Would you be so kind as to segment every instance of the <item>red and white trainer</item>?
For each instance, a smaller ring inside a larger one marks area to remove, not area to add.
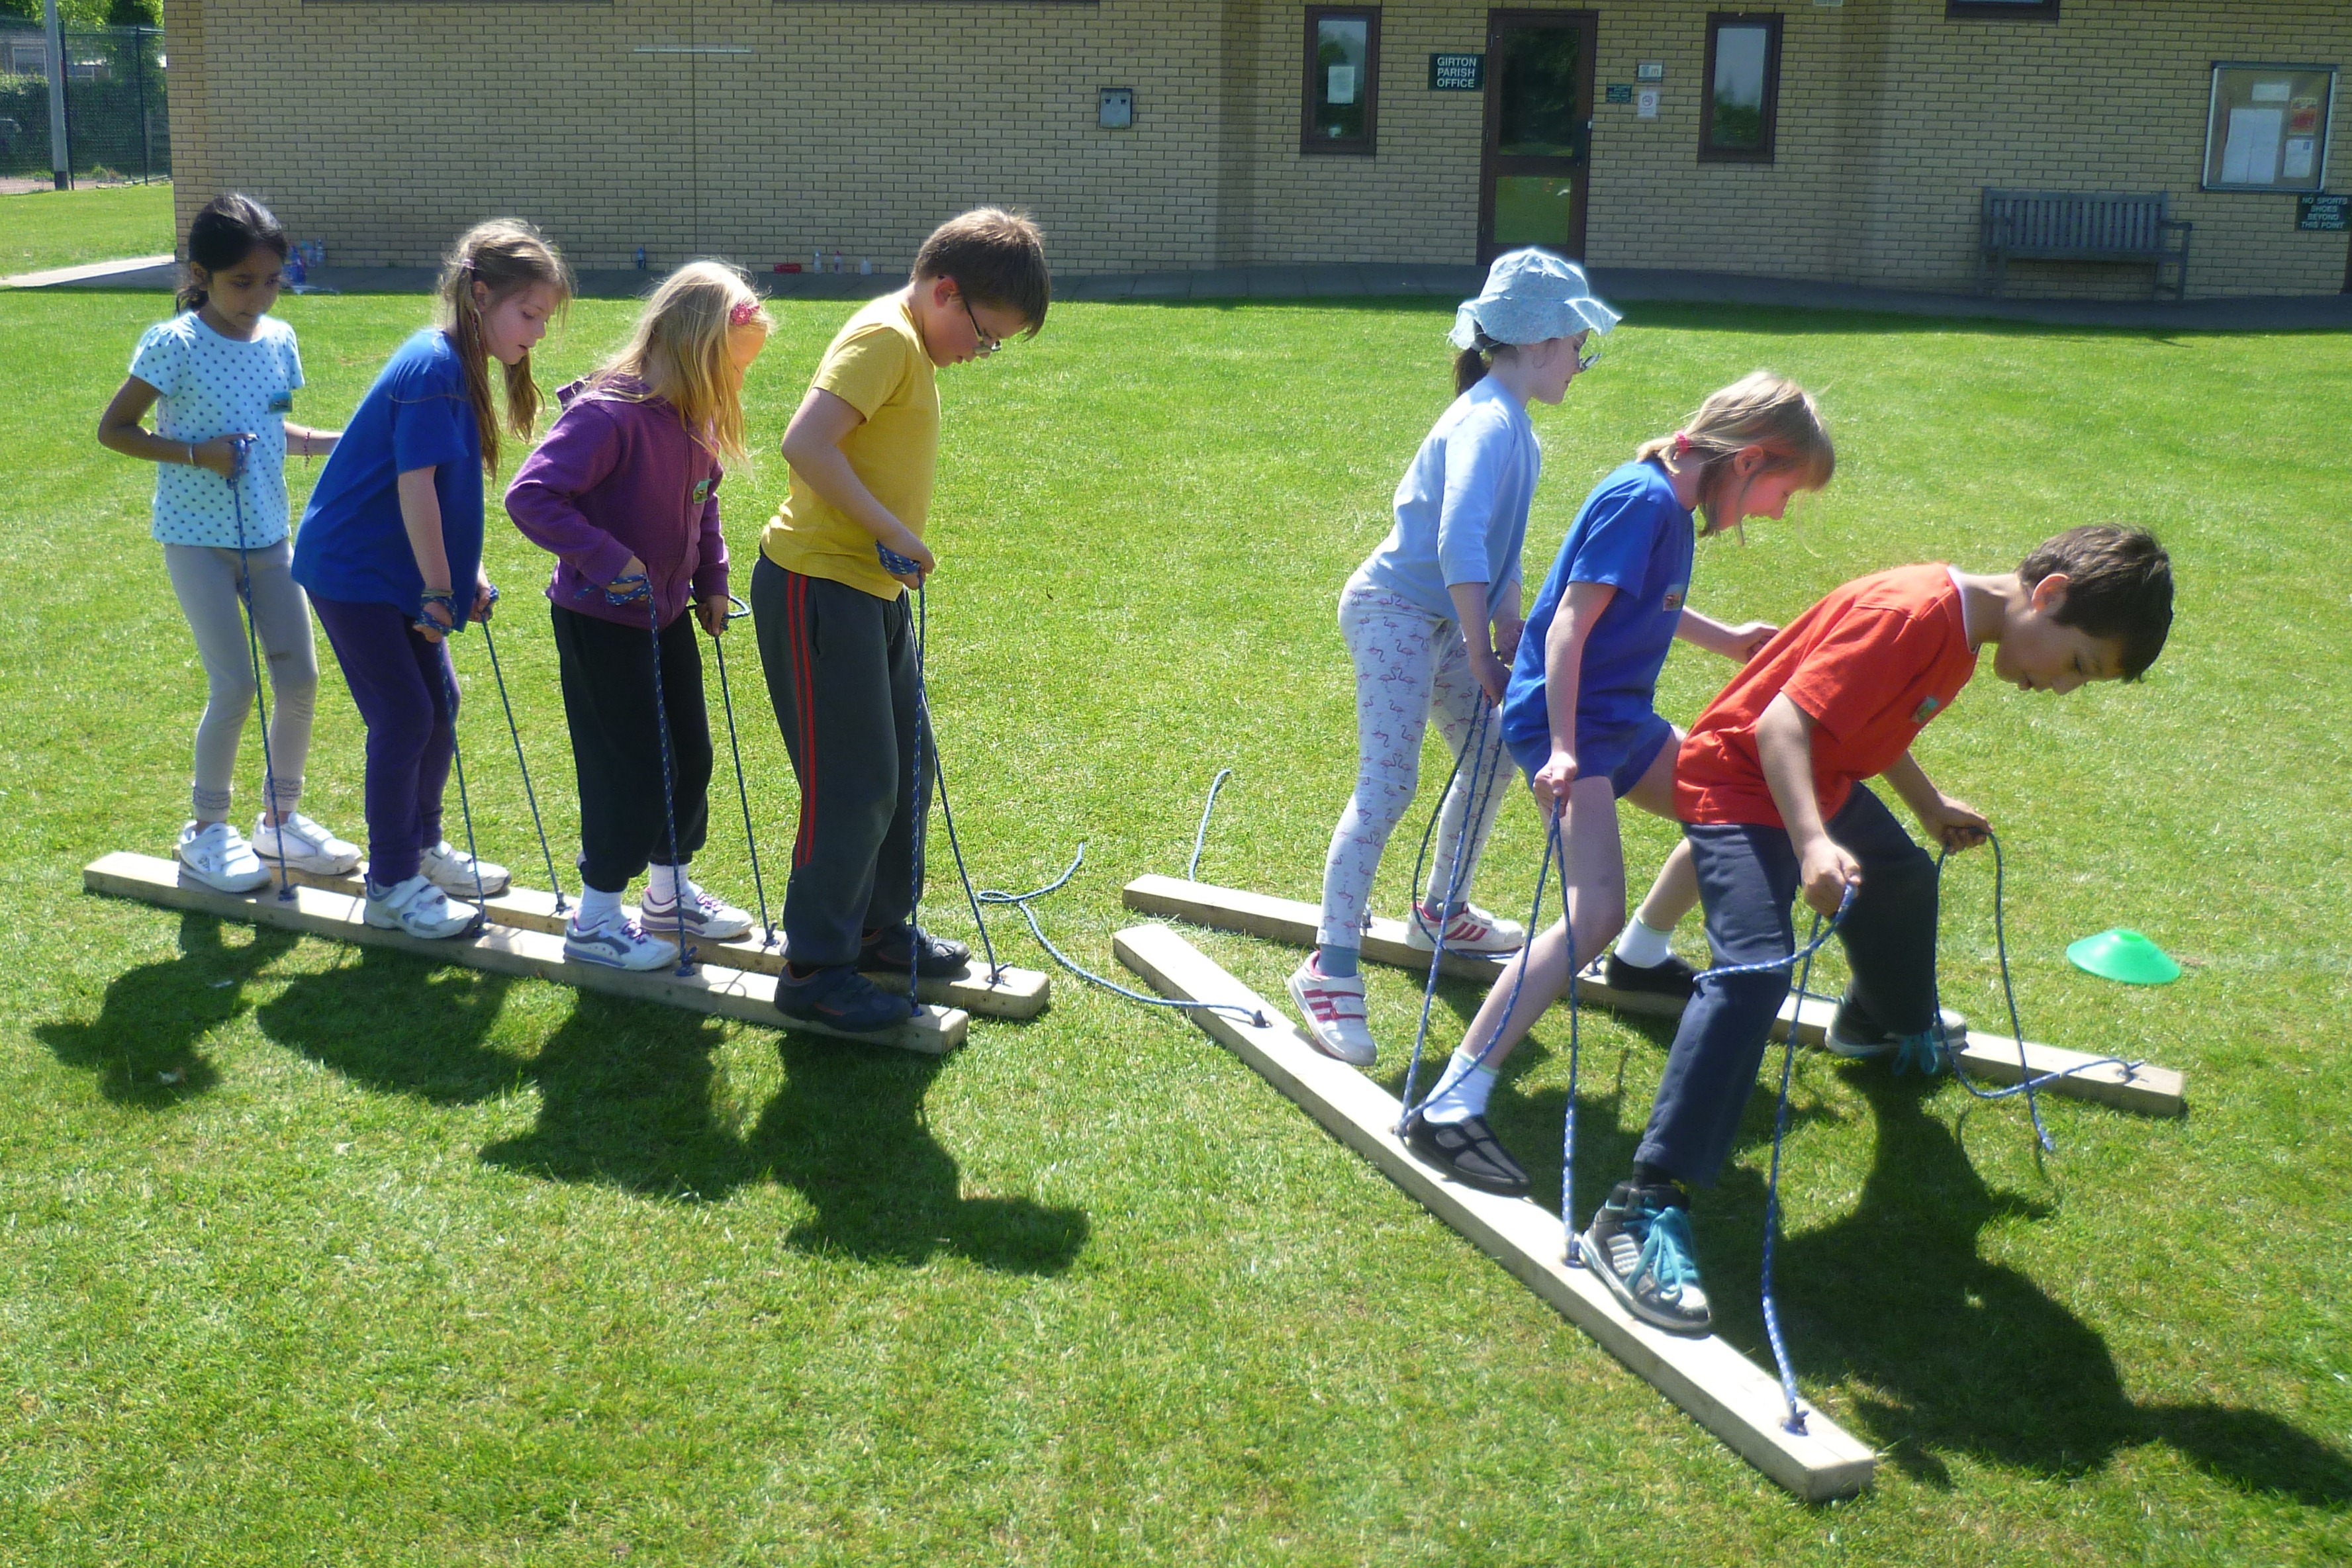
[[[1334,977],[1322,974],[1312,953],[1287,978],[1288,991],[1305,1017],[1308,1039],[1321,1052],[1349,1064],[1368,1068],[1377,1061],[1377,1048],[1367,1025],[1364,983],[1361,977]]]
[[[1526,929],[1517,922],[1502,919],[1483,909],[1465,904],[1444,926],[1445,946],[1449,952],[1500,956],[1517,952],[1526,943]],[[1438,911],[1416,903],[1404,936],[1408,946],[1423,952],[1433,951],[1439,923]]]

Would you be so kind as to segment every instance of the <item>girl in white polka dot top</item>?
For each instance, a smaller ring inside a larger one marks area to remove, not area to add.
[[[288,869],[339,874],[357,865],[359,851],[298,810],[319,680],[308,604],[292,576],[289,507],[283,468],[289,444],[310,456],[331,452],[340,433],[300,426],[287,417],[303,378],[293,329],[268,315],[278,298],[289,242],[276,217],[252,198],[232,193],[214,199],[192,223],[187,242],[189,284],[179,296],[181,313],[142,336],[127,377],[102,416],[98,438],[107,448],[159,465],[152,530],[205,666],[210,692],[195,739],[192,818],[181,833],[177,854],[191,878],[227,892],[247,892],[266,884],[281,858]],[[272,788],[249,841],[229,823],[234,772],[246,714],[257,698],[241,607],[248,593],[252,628],[268,664],[273,705],[267,745]],[[151,407],[157,416],[152,433],[142,423]]]

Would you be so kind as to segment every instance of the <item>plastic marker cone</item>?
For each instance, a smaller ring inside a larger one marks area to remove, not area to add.
[[[2145,935],[2127,928],[2115,928],[2078,940],[2067,946],[2066,956],[2075,966],[2095,976],[2127,984],[2150,985],[2169,983],[2180,977],[2182,967]]]

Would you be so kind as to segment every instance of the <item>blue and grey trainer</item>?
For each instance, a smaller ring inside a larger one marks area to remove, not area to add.
[[[1634,1316],[1663,1330],[1682,1334],[1703,1335],[1711,1332],[1711,1311],[1700,1280],[1685,1195],[1674,1185],[1637,1186],[1622,1182],[1595,1215],[1582,1240],[1585,1261]]]
[[[674,941],[650,932],[637,919],[610,918],[584,927],[576,913],[566,924],[563,949],[568,959],[626,970],[647,971],[669,967],[677,962],[678,950]]]
[[[751,914],[729,904],[688,881],[682,924],[688,937],[727,942],[748,936],[754,923]],[[639,907],[645,924],[654,931],[675,933],[681,920],[677,905],[657,903],[649,893]]]
[[[1965,1017],[1946,1008],[1927,1030],[1904,1036],[1883,1028],[1850,992],[1841,999],[1823,1040],[1824,1047],[1833,1054],[1849,1059],[1893,1058],[1895,1074],[1916,1070],[1925,1076],[1934,1076],[1944,1066],[1944,1041],[1965,1042],[1969,1028]]]

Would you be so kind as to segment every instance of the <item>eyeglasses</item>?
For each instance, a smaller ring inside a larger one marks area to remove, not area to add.
[[[1585,350],[1580,350],[1577,364],[1578,373],[1589,371],[1597,362],[1601,355],[1601,349],[1596,345]]]
[[[976,340],[975,356],[982,358],[992,356],[1003,347],[1003,342],[982,327],[972,310],[968,298],[959,285],[958,297],[972,327]]]

